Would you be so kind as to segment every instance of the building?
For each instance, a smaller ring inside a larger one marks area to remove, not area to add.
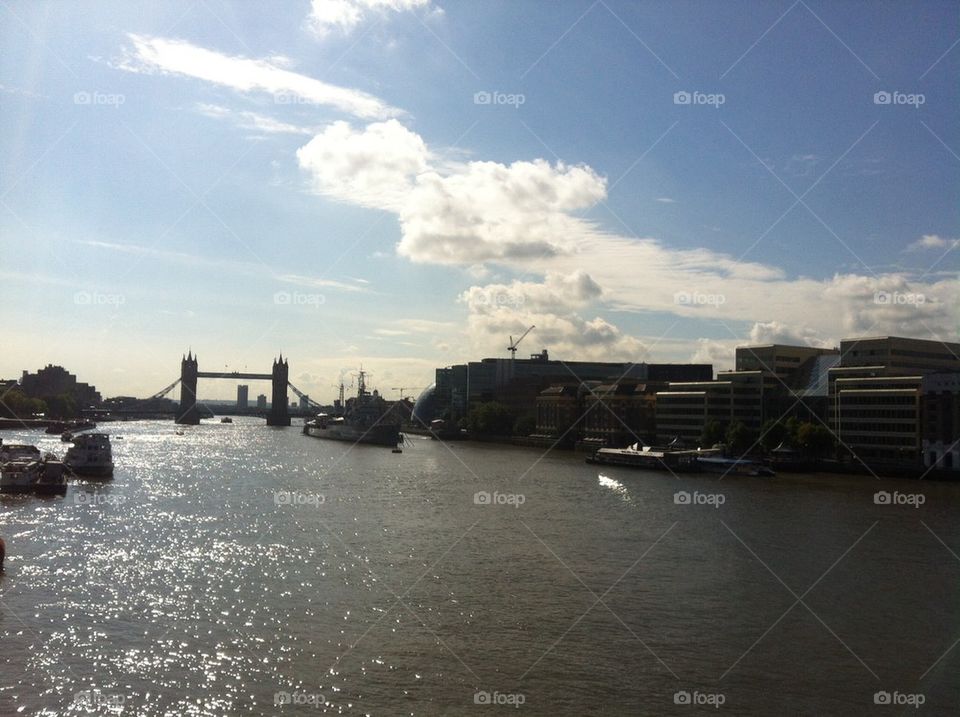
[[[237,385],[237,409],[240,411],[245,411],[248,407],[249,385]]]
[[[706,425],[714,421],[725,427],[737,420],[755,431],[759,431],[762,425],[765,378],[763,370],[719,372],[716,381],[672,382],[664,389],[656,393],[655,418],[657,442],[668,443],[678,438],[686,445],[698,447]]]
[[[839,363],[841,351],[837,348],[825,348],[779,344],[736,347],[736,371],[761,371],[763,375],[763,399],[761,423],[771,420],[785,420],[792,417],[802,421],[821,423],[828,419],[828,371]]]
[[[851,458],[867,463],[916,463],[920,457],[920,436],[921,416],[920,405],[922,376],[840,377],[834,381],[833,406],[833,431],[843,450],[851,454]]]
[[[713,374],[712,364],[654,364],[623,362],[592,362],[552,360],[545,350],[526,359],[490,358],[466,364],[437,369],[435,397],[437,417],[455,420],[466,415],[471,405],[492,401],[504,403],[517,414],[532,413],[541,392],[552,385],[561,384],[578,385],[586,381],[616,382],[622,379],[631,379],[639,382],[654,381],[709,380]]]
[[[97,406],[101,403],[101,395],[95,388],[86,383],[78,382],[76,376],[68,372],[63,367],[49,364],[44,368],[40,369],[36,374],[31,374],[24,370],[20,381],[20,386],[24,394],[31,398],[41,398],[54,396],[69,395],[80,409]]]
[[[267,406],[267,397],[263,394],[259,394],[257,397],[257,410],[266,410]]]
[[[929,460],[929,453],[923,455],[924,414],[922,410],[924,377],[931,374],[960,372],[960,344],[912,338],[884,336],[842,340],[840,348],[840,364],[829,371],[829,414],[830,424],[843,449],[855,459],[870,464],[884,463],[915,464]],[[928,388],[941,385],[933,379],[927,379]],[[932,431],[943,431],[934,424]]]
[[[924,467],[955,471],[960,471],[960,373],[936,373],[923,376],[921,388],[921,406],[922,414],[921,447]]]

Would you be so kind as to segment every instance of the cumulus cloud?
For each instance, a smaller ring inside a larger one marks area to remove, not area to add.
[[[518,337],[531,326],[536,327],[530,339],[566,357],[629,360],[639,361],[649,355],[644,344],[601,317],[585,318],[580,313],[603,295],[601,287],[585,271],[576,271],[569,274],[549,273],[542,282],[524,281],[469,287],[459,298],[468,308],[467,330],[476,350],[501,355],[509,336]]]
[[[308,26],[319,36],[325,36],[333,27],[345,32],[353,29],[357,25],[371,12],[406,11],[429,7],[432,0],[312,0]]]
[[[255,59],[228,55],[194,45],[186,41],[129,33],[127,36],[132,45],[113,66],[126,71],[149,74],[170,74],[191,77],[246,93],[259,92],[273,94],[277,103],[291,103],[302,102],[331,107],[348,114],[365,119],[384,119],[401,113],[375,96],[358,90],[336,86],[284,68],[285,60],[278,63],[277,58]]]
[[[372,123],[361,131],[355,131],[347,122],[334,122],[297,151],[297,158],[301,167],[310,173],[315,191],[321,194],[367,207],[402,212],[406,206],[418,176],[427,169],[430,154],[422,139],[392,118],[386,122]]]
[[[898,274],[867,275],[841,274],[820,279],[788,276],[782,268],[704,248],[675,250],[653,237],[629,237],[607,232],[576,214],[606,199],[606,179],[589,167],[553,164],[541,159],[513,162],[455,161],[429,149],[422,139],[395,119],[358,129],[342,121],[327,128],[297,154],[302,168],[308,171],[319,194],[395,212],[401,228],[397,252],[415,262],[459,266],[478,280],[488,275],[490,265],[539,277],[531,281],[472,286],[459,297],[469,310],[470,328],[498,348],[506,336],[519,334],[533,323],[546,346],[552,340],[583,355],[636,352],[644,348],[603,318],[584,318],[585,305],[594,300],[616,310],[713,321],[736,337],[730,344],[698,343],[693,348],[696,355],[724,358],[736,344],[770,342],[834,345],[842,338],[866,332],[924,336],[953,335],[958,321],[958,282],[951,276],[939,281]],[[930,234],[921,241],[928,248],[948,248],[950,241]]]

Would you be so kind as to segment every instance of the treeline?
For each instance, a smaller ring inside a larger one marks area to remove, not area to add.
[[[32,398],[25,395],[21,389],[15,388],[4,393],[0,399],[0,416],[7,418],[31,418],[41,414],[49,418],[60,420],[67,420],[77,418],[80,412],[76,400],[69,394],[62,394],[54,396],[46,396],[42,398]]]
[[[836,446],[833,433],[823,424],[801,421],[793,417],[784,420],[772,419],[764,423],[759,433],[739,421],[723,424],[715,420],[706,422],[701,438],[701,446],[711,447],[719,443],[725,445],[728,453],[739,456],[748,453],[758,452],[761,448],[769,452],[782,446],[805,456],[813,458],[823,458],[832,456]]]

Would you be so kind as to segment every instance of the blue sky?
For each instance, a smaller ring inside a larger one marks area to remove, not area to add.
[[[61,363],[110,394],[150,394],[176,378],[180,353],[192,347],[205,368],[266,370],[277,350],[289,356],[294,384],[328,399],[339,376],[363,363],[381,389],[429,384],[433,367],[505,352],[507,338],[536,323],[523,348],[571,359],[704,360],[728,369],[734,345],[775,341],[831,345],[848,335],[893,333],[957,340],[960,144],[957,9],[952,3],[477,2],[430,0],[321,0],[272,6],[205,0],[179,3],[6,3],[0,7],[0,239],[5,349],[0,357],[0,376],[13,377],[48,362]],[[233,386],[212,383],[201,391],[210,397],[233,395]]]

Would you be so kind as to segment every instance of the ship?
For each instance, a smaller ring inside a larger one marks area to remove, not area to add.
[[[312,420],[305,422],[302,434],[314,437],[363,444],[369,444],[396,447],[401,440],[399,416],[391,410],[391,406],[375,391],[371,393],[367,391],[365,383],[366,373],[360,369],[358,377],[358,395],[345,406],[343,399],[344,388],[341,382],[339,405],[344,414],[340,416],[332,416],[322,412]]]

